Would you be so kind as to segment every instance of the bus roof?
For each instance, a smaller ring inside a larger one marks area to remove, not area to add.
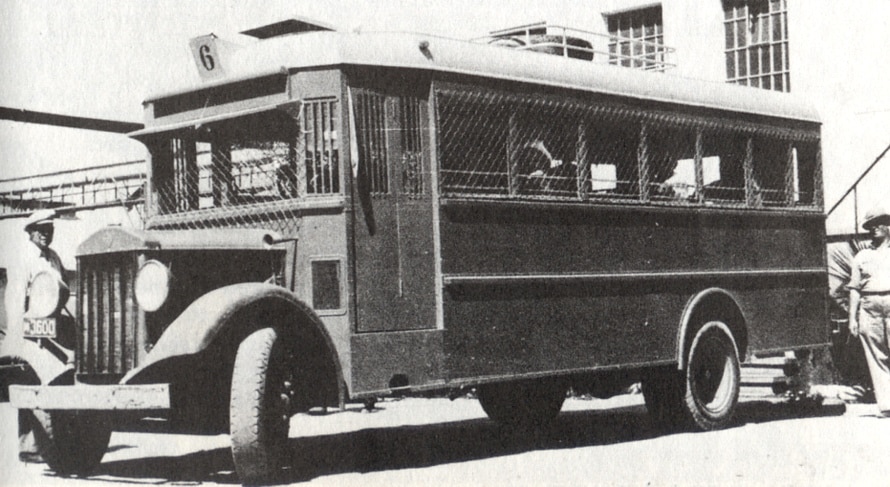
[[[513,49],[416,33],[312,31],[261,40],[226,51],[221,61],[226,71],[226,78],[209,82],[194,81],[187,86],[150,97],[146,102],[268,74],[273,70],[297,70],[307,68],[348,65],[415,69],[519,82],[612,95],[628,98],[813,122],[819,122],[818,114],[812,106],[786,93],[757,89],[724,83],[693,79],[541,53]]]

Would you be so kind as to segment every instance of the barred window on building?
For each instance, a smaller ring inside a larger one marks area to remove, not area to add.
[[[662,7],[658,5],[635,10],[606,15],[607,24],[610,37],[609,50],[610,64],[641,69],[658,70],[663,70],[666,56],[663,32]]]
[[[732,83],[778,91],[790,92],[787,16],[787,7],[786,0],[724,0],[727,80]]]

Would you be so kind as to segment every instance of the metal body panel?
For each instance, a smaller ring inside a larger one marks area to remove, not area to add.
[[[355,334],[352,338],[353,364],[354,370],[351,391],[358,396],[369,394],[386,394],[402,389],[419,389],[435,387],[445,387],[445,376],[443,348],[444,332],[440,330],[429,330],[425,331],[415,331]]]
[[[429,94],[430,79],[416,74],[367,69],[349,71],[353,109],[358,139],[379,149],[372,153],[361,154],[356,182],[353,186],[354,221],[353,227],[356,305],[356,329],[357,333],[435,328],[435,266],[432,192],[429,175],[431,171],[430,159]]]
[[[798,215],[712,211],[668,210],[653,212],[651,208],[634,207],[620,208],[490,202],[447,202],[441,210],[442,260],[445,284],[445,353],[449,380],[491,376],[639,365],[680,361],[679,332],[691,298],[703,290],[719,286],[735,297],[747,327],[749,351],[807,346],[827,343],[827,327],[813,326],[824,321],[824,290],[827,278],[821,250],[824,239],[821,215]]]

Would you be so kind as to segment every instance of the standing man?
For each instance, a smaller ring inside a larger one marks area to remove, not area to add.
[[[879,206],[866,213],[863,227],[871,233],[874,248],[861,250],[854,258],[850,280],[849,323],[851,336],[859,336],[863,346],[874,388],[875,397],[881,416],[890,417],[890,335],[890,274],[890,211],[885,207]]]
[[[42,383],[50,383],[72,369],[67,352],[53,354],[35,341],[24,337],[24,320],[28,307],[30,287],[33,280],[39,273],[46,272],[56,277],[61,287],[66,288],[64,278],[64,269],[57,253],[50,248],[54,234],[54,226],[53,221],[56,216],[55,210],[40,210],[35,212],[27,219],[24,229],[28,236],[28,242],[20,255],[10,266],[5,297],[7,316],[7,335],[0,348],[0,356],[10,356],[28,364]],[[25,461],[41,461],[32,431],[37,424],[37,420],[32,411],[19,410],[19,420],[20,460]]]
[[[28,292],[31,281],[39,272],[46,271],[57,276],[60,282],[64,284],[64,269],[58,255],[50,246],[53,240],[54,232],[54,221],[57,213],[53,210],[40,210],[35,212],[27,219],[24,229],[28,236],[29,244],[25,246],[24,252],[11,266],[8,272],[8,281],[5,300],[7,315],[8,338],[14,339],[23,338],[23,319],[27,308]]]

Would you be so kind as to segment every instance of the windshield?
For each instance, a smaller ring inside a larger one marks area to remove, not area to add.
[[[318,100],[303,103],[301,107],[290,110],[274,110],[207,124],[178,131],[152,143],[152,181],[155,198],[154,205],[156,214],[169,214],[197,210],[279,202],[336,194],[340,192],[339,145],[337,126],[337,102],[333,100]]]

